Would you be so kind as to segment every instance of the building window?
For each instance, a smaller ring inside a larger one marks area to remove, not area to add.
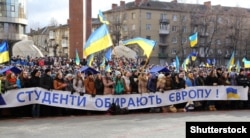
[[[160,14],[160,19],[167,19],[167,14],[163,13]]]
[[[217,52],[218,55],[221,55],[222,54],[222,50],[220,49],[218,49]]]
[[[173,21],[177,21],[177,15],[173,15],[172,18]]]
[[[182,32],[185,33],[187,32],[187,27],[186,26],[182,26]]]
[[[177,43],[177,37],[173,37],[172,39],[172,43]]]
[[[11,12],[15,12],[15,6],[13,5],[11,5],[11,10],[10,8]]]
[[[128,31],[128,29],[127,25],[124,25],[123,27],[123,31],[126,32]]]
[[[227,45],[231,43],[231,40],[227,38],[226,37],[225,42]]]
[[[151,36],[145,36],[147,37],[145,38],[150,40],[151,38]]]
[[[151,14],[152,13],[148,12],[146,14],[146,19],[151,19]]]
[[[4,31],[4,24],[2,23],[0,23],[0,32],[3,33]]]
[[[163,30],[168,30],[168,25],[166,24],[160,24],[160,29]]]
[[[8,23],[4,23],[4,31],[5,33],[9,33],[9,24]]]
[[[166,47],[161,47],[160,45],[159,49],[159,53],[160,53],[164,54],[166,51]]]
[[[187,19],[188,18],[184,15],[182,18],[182,22],[185,22]]]
[[[200,38],[199,44],[200,42],[200,44],[204,44],[205,43],[205,39],[204,38]]]
[[[222,18],[220,17],[218,17],[218,23],[222,24],[223,22]]]
[[[151,24],[146,24],[146,30],[151,30]]]
[[[186,43],[187,42],[187,38],[182,38],[182,43]]]
[[[124,13],[123,15],[123,19],[126,20],[127,20],[127,13]]]
[[[221,45],[221,43],[220,39],[217,39],[217,43],[216,41],[217,45]]]
[[[161,35],[159,40],[161,44],[162,43],[166,43],[166,37]]]
[[[176,53],[176,49],[172,49],[171,52],[171,54],[176,55],[177,51]]]
[[[136,30],[136,25],[134,23],[132,26],[132,30]]]
[[[172,32],[176,32],[177,30],[177,26],[172,26]]]
[[[136,14],[134,13],[132,13],[132,19],[135,19],[136,18]]]
[[[197,32],[197,27],[194,27],[193,31],[194,32],[192,33]]]

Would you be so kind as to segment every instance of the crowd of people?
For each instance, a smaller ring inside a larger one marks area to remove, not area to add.
[[[207,68],[201,67],[193,67],[189,69],[189,71],[180,70],[176,71],[175,67],[167,66],[168,72],[157,72],[153,73],[149,71],[153,65],[148,64],[145,66],[146,61],[121,58],[114,58],[105,64],[110,64],[111,71],[105,71],[105,68],[100,68],[100,60],[95,59],[91,67],[99,72],[97,74],[90,71],[84,72],[79,70],[81,66],[87,64],[85,60],[82,60],[80,65],[76,65],[73,59],[66,59],[55,57],[35,58],[33,59],[29,57],[25,58],[16,57],[12,59],[11,65],[18,67],[21,71],[21,73],[16,73],[10,70],[1,75],[1,93],[9,92],[8,90],[33,87],[41,87],[50,90],[57,90],[66,91],[72,94],[77,92],[81,97],[85,94],[90,94],[93,98],[97,95],[112,95],[135,94],[154,92],[160,92],[164,93],[170,90],[196,86],[236,85],[246,87],[250,86],[250,72],[242,67],[238,73],[234,67],[229,72],[226,68],[216,67],[211,67]],[[12,110],[10,109],[1,109],[1,115],[25,116],[29,115],[33,117],[56,115],[68,115],[98,113],[73,109],[66,109],[58,107],[50,107],[48,106],[35,104],[16,108]],[[230,109],[250,109],[250,101],[194,101],[194,110],[206,110],[210,111]],[[156,111],[161,112],[166,112],[187,111],[186,107],[187,103],[178,104],[164,107],[155,108],[145,109],[140,111],[152,112]]]

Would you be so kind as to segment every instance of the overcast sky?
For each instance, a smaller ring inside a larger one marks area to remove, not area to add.
[[[53,17],[59,24],[66,24],[69,17],[69,0],[27,0],[27,5],[28,25],[28,30],[31,26],[31,28],[43,27],[49,25],[50,22]],[[112,8],[111,7],[112,3],[115,3],[119,5],[120,1],[121,0],[92,0],[92,17],[96,18],[99,10],[104,11]],[[210,0],[211,1],[212,5],[217,5],[219,4],[223,6],[231,6],[235,7],[236,6],[249,8],[250,4],[249,0]],[[196,3],[202,4],[206,1],[210,1],[208,0],[178,0],[180,2],[191,3],[195,4]],[[127,3],[128,2],[134,1],[135,0],[123,0]],[[173,0],[159,0],[168,2]]]

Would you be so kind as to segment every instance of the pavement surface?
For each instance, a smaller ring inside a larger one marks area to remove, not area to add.
[[[214,111],[192,112],[168,113],[145,113],[147,114],[136,113],[124,115],[93,115],[77,116],[55,117],[33,118],[12,118],[6,119],[0,118],[0,138],[185,138],[185,121],[223,121],[227,122],[234,121],[239,121],[250,122],[250,110],[234,110],[232,111]]]

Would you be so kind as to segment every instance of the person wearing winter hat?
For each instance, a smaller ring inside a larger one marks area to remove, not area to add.
[[[53,89],[53,78],[51,76],[51,70],[47,68],[46,70],[45,68],[45,72],[43,76],[41,77],[40,86],[41,87],[46,89],[49,90]]]
[[[85,87],[86,93],[92,95],[92,97],[95,97],[96,93],[95,85],[94,82],[94,78],[92,72],[87,72],[88,75],[84,81],[84,85]]]

